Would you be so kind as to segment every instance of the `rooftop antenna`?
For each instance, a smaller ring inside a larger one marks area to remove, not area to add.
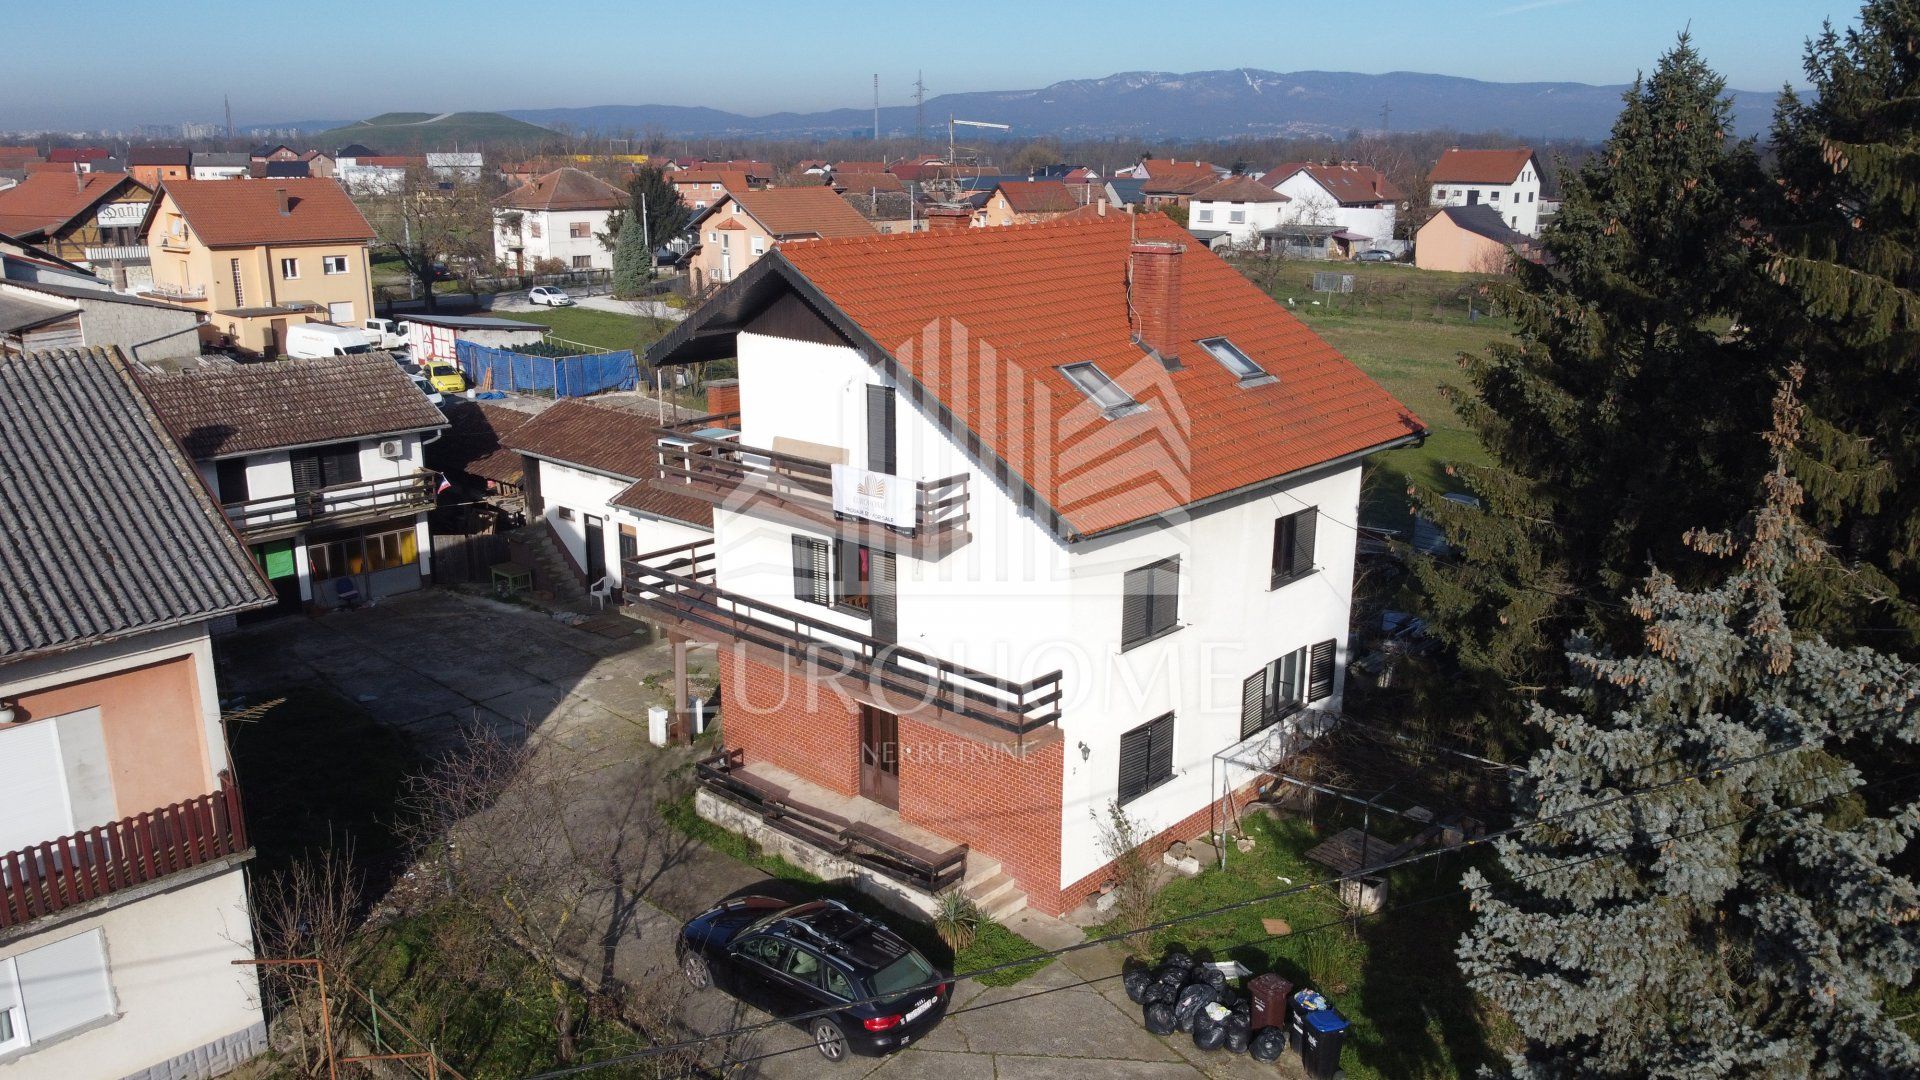
[[[234,135],[233,117],[231,108],[230,95],[223,94],[223,101],[225,113],[225,134],[227,138],[231,139]]]
[[[999,123],[955,119],[950,113],[949,120],[949,151],[948,160],[950,164],[957,164],[955,137],[955,128],[959,126],[1004,131],[1011,131],[1010,125]]]
[[[914,85],[916,113],[916,142],[924,144],[925,132],[925,117],[924,113],[925,93],[926,88],[924,83],[923,70],[917,73]]]
[[[876,142],[880,140],[880,125],[879,76],[876,72],[873,77],[874,111],[874,132],[873,137]]]

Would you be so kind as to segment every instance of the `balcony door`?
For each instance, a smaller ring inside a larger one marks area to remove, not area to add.
[[[896,715],[862,704],[861,709],[861,747],[860,796],[896,810],[899,805],[899,739],[898,719]]]
[[[606,568],[604,534],[604,519],[592,515],[584,515],[584,565],[587,586],[591,587],[606,576]]]
[[[111,776],[108,768],[100,710],[91,708],[58,716],[41,718],[0,728],[0,791],[6,792],[6,813],[0,813],[0,852],[16,851],[114,821],[117,815]]]

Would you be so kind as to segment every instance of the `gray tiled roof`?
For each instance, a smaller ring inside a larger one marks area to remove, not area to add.
[[[169,437],[137,387],[117,348],[42,351],[0,361],[0,486],[0,663],[45,651],[196,622],[272,603],[273,596],[191,465]]]
[[[445,427],[448,422],[386,352],[376,352],[324,359],[209,364],[170,374],[148,376],[143,381],[155,408],[191,456],[202,460],[281,448],[289,448]]]

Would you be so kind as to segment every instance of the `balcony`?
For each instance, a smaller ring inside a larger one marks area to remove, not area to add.
[[[170,301],[205,301],[207,294],[206,287],[202,285],[157,284],[141,292],[141,295],[155,299]]]
[[[911,501],[892,525],[837,509],[832,464],[786,452],[740,445],[733,433],[721,425],[738,419],[736,413],[704,417],[670,426],[657,439],[658,459],[652,485],[664,492],[696,498],[721,507],[840,537],[871,547],[921,557],[939,557],[968,543],[968,477],[964,473],[938,480],[905,481],[912,484]]]
[[[221,772],[218,791],[16,851],[0,854],[0,932],[170,875],[246,853],[249,847],[237,790],[229,773]]]
[[[437,474],[425,469],[404,476],[356,482],[278,496],[270,496],[223,505],[223,511],[237,530],[250,542],[290,536],[316,526],[344,526],[381,520],[432,508],[436,500]]]
[[[742,645],[758,661],[788,668],[805,677],[838,682],[852,697],[889,712],[924,720],[978,740],[1016,744],[1056,738],[1063,673],[1059,669],[1025,682],[1008,680],[714,586],[714,541],[704,540],[626,560],[622,567],[626,602],[675,633],[716,645]]]

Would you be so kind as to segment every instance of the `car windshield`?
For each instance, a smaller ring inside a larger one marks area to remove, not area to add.
[[[889,996],[931,981],[934,976],[933,968],[916,951],[910,950],[892,963],[882,968],[871,977],[872,990],[876,996]]]
[[[344,346],[342,353],[348,355],[356,355],[366,353],[373,351],[371,345]]]

